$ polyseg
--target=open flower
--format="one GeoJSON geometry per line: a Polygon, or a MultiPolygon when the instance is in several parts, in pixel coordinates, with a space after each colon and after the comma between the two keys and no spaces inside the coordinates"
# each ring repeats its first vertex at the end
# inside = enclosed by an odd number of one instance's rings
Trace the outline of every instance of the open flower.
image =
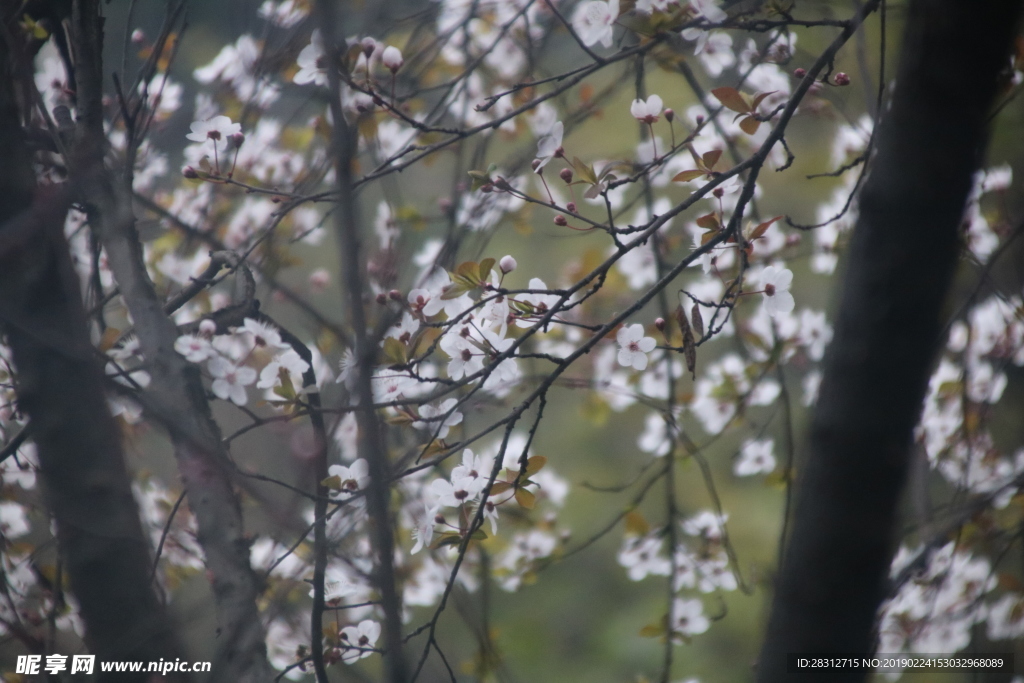
{"type": "Polygon", "coordinates": [[[710,622],[703,612],[703,603],[698,599],[686,599],[676,598],[673,605],[672,632],[674,638],[682,637],[686,638],[690,636],[703,633],[709,629],[710,622]]]}
{"type": "Polygon", "coordinates": [[[728,16],[718,5],[718,0],[690,0],[690,5],[692,9],[702,16],[708,21],[714,23],[720,23],[726,20],[728,16]]]}
{"type": "Polygon", "coordinates": [[[597,0],[591,0],[578,5],[572,17],[572,25],[583,44],[589,46],[599,42],[606,47],[612,46],[614,25],[619,13],[619,0],[611,0],[604,2],[597,0]]]}
{"type": "Polygon", "coordinates": [[[759,440],[749,439],[743,445],[739,456],[734,466],[734,472],[736,476],[746,476],[760,474],[769,474],[775,469],[776,461],[773,452],[773,439],[759,440]]]}
{"type": "Polygon", "coordinates": [[[779,269],[773,266],[768,266],[761,275],[761,283],[763,290],[765,311],[773,317],[778,313],[788,313],[794,310],[795,304],[794,297],[789,291],[792,282],[793,274],[789,269],[779,269]]]}
{"type": "Polygon", "coordinates": [[[195,142],[201,143],[207,140],[213,140],[218,149],[225,150],[228,145],[228,138],[241,132],[241,124],[233,123],[229,117],[221,115],[204,121],[195,121],[190,125],[191,132],[185,137],[195,142]]]}
{"type": "Polygon", "coordinates": [[[539,163],[536,169],[538,171],[546,165],[555,156],[557,152],[562,146],[564,127],[562,121],[557,121],[552,127],[549,133],[538,142],[537,160],[539,163]]]}
{"type": "Polygon", "coordinates": [[[326,86],[328,82],[326,70],[326,61],[320,35],[318,30],[314,30],[311,36],[311,42],[300,53],[297,58],[299,70],[293,77],[293,82],[299,85],[314,83],[315,85],[326,86]]]}
{"type": "Polygon", "coordinates": [[[351,494],[363,489],[367,486],[370,481],[368,471],[368,462],[361,458],[356,460],[350,466],[336,465],[332,465],[328,470],[328,474],[332,477],[337,476],[340,481],[340,489],[343,494],[351,494]]]}
{"type": "Polygon", "coordinates": [[[427,404],[420,407],[419,412],[420,420],[413,422],[413,428],[437,431],[436,438],[443,439],[447,437],[450,427],[461,423],[464,415],[458,411],[453,412],[442,420],[441,418],[454,408],[459,400],[455,398],[451,398],[442,402],[436,407],[427,404]]]}
{"type": "Polygon", "coordinates": [[[201,336],[193,334],[183,335],[177,338],[174,345],[175,351],[182,355],[189,361],[195,363],[200,363],[211,357],[214,351],[209,340],[201,336]]]}
{"type": "Polygon", "coordinates": [[[638,99],[634,100],[631,106],[630,110],[633,117],[644,123],[651,124],[657,122],[663,109],[663,102],[660,96],[655,94],[649,96],[646,101],[638,99]]]}
{"type": "Polygon", "coordinates": [[[644,328],[640,323],[620,328],[617,337],[617,341],[620,347],[618,354],[618,361],[620,365],[633,368],[639,371],[644,370],[648,364],[648,359],[646,354],[654,350],[656,343],[654,338],[644,336],[644,328]]]}
{"type": "Polygon", "coordinates": [[[230,400],[237,405],[242,406],[247,403],[247,393],[245,387],[256,381],[257,375],[256,370],[250,367],[237,365],[221,356],[216,356],[209,361],[208,368],[214,379],[212,386],[213,393],[223,400],[230,400]]]}
{"type": "Polygon", "coordinates": [[[376,643],[381,633],[381,624],[371,620],[364,620],[356,626],[346,626],[340,633],[340,643],[345,650],[341,659],[347,664],[351,664],[361,659],[369,656],[374,653],[372,649],[376,643]]]}

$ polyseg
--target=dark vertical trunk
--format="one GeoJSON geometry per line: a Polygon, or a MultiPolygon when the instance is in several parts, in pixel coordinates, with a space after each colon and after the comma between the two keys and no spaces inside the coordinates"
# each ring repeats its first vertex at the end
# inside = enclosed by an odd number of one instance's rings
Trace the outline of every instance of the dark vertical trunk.
{"type": "Polygon", "coordinates": [[[988,118],[1009,53],[1021,5],[1019,0],[976,2],[914,0],[911,4],[891,110],[883,113],[876,156],[860,200],[860,213],[847,260],[835,336],[825,361],[825,370],[811,431],[809,458],[798,486],[791,541],[782,563],[757,678],[761,682],[805,680],[863,681],[867,671],[821,671],[796,675],[786,673],[787,653],[871,652],[873,628],[893,550],[897,507],[909,466],[912,436],[941,338],[941,310],[953,275],[960,246],[958,229],[973,176],[982,159],[988,118]]]}
{"type": "MultiPolygon", "coordinates": [[[[22,52],[9,31],[0,41],[0,199],[0,332],[7,337],[16,367],[19,408],[29,417],[40,460],[43,493],[56,522],[59,553],[86,626],[86,642],[99,661],[172,659],[182,655],[167,616],[152,587],[150,547],[142,529],[122,451],[120,429],[107,408],[102,370],[90,342],[78,284],[62,231],[70,200],[67,188],[37,187],[22,129],[15,85],[22,52]]],[[[118,674],[120,680],[144,680],[146,675],[118,674]]]]}

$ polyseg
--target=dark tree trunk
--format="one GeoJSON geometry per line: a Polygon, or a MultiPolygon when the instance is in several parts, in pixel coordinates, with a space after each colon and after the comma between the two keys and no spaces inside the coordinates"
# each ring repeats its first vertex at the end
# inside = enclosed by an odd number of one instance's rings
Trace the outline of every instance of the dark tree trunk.
{"type": "Polygon", "coordinates": [[[982,160],[989,114],[999,88],[1000,74],[1009,64],[1010,48],[1022,2],[1015,0],[964,3],[959,0],[916,0],[910,4],[896,88],[878,134],[877,153],[860,199],[860,214],[847,259],[835,336],[826,358],[824,375],[810,433],[810,453],[797,490],[791,540],[782,563],[756,680],[762,683],[800,680],[863,681],[867,671],[821,671],[799,675],[787,673],[786,653],[872,652],[874,625],[894,547],[898,504],[909,465],[912,437],[943,330],[941,315],[961,245],[958,230],[974,172],[982,160]]]}
{"type": "MultiPolygon", "coordinates": [[[[150,546],[142,529],[122,451],[120,431],[107,406],[102,370],[90,342],[78,284],[62,231],[70,197],[67,187],[37,187],[24,137],[15,86],[17,76],[31,78],[31,68],[12,31],[0,40],[0,207],[0,332],[7,337],[16,367],[19,407],[29,418],[40,461],[43,493],[56,522],[59,553],[86,626],[86,644],[99,661],[173,659],[182,654],[166,613],[152,588],[150,546]]],[[[120,673],[118,680],[144,680],[146,676],[120,673]]]]}

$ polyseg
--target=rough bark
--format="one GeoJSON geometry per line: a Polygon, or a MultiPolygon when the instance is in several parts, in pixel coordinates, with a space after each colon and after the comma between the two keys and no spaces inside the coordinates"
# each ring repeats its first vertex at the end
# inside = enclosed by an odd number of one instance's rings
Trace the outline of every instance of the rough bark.
{"type": "MultiPolygon", "coordinates": [[[[182,654],[170,621],[152,586],[150,545],[142,529],[122,451],[120,429],[108,410],[103,385],[106,380],[90,342],[77,279],[62,230],[70,199],[67,188],[37,187],[29,153],[25,148],[15,84],[27,64],[26,55],[11,31],[0,37],[0,201],[0,331],[6,336],[16,366],[19,408],[29,417],[38,452],[44,498],[56,522],[59,555],[86,627],[85,642],[99,661],[174,659],[182,654]]],[[[117,680],[145,680],[146,674],[121,673],[117,680]]]]}
{"type": "Polygon", "coordinates": [[[264,633],[256,602],[262,586],[249,561],[249,539],[245,536],[239,500],[232,485],[230,462],[218,428],[213,419],[197,366],[189,363],[172,348],[178,335],[146,270],[133,212],[131,168],[110,169],[105,162],[107,145],[103,129],[103,23],[98,0],[74,0],[72,18],[72,47],[77,75],[79,114],[72,174],[80,184],[91,227],[99,233],[113,274],[132,317],[152,381],[143,399],[148,412],[168,429],[189,503],[197,521],[198,537],[210,575],[218,619],[217,650],[209,680],[258,682],[271,681],[274,675],[267,659],[264,633]]]}
{"type": "Polygon", "coordinates": [[[953,0],[911,2],[891,109],[883,114],[876,156],[860,200],[860,216],[849,248],[834,339],[826,356],[823,379],[811,429],[808,460],[798,486],[791,540],[782,562],[757,678],[761,683],[802,680],[855,681],[867,677],[863,670],[787,674],[786,653],[872,652],[873,629],[893,551],[898,505],[910,462],[912,436],[941,338],[941,313],[956,264],[960,241],[958,230],[973,175],[982,158],[989,114],[998,90],[1000,73],[1008,64],[1010,45],[1022,3],[1018,0],[965,3],[953,0]]]}

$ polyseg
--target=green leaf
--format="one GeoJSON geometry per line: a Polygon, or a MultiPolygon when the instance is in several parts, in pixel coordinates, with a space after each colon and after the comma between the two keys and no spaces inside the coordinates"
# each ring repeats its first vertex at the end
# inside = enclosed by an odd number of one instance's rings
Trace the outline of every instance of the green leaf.
{"type": "Polygon", "coordinates": [[[406,346],[392,336],[384,340],[383,349],[383,355],[386,362],[391,365],[401,365],[407,363],[406,346]]]}
{"type": "Polygon", "coordinates": [[[597,184],[599,181],[598,177],[593,168],[581,161],[578,157],[574,157],[572,162],[577,174],[581,179],[590,184],[597,184]]]}
{"type": "Polygon", "coordinates": [[[528,458],[527,465],[524,475],[525,477],[529,477],[540,471],[547,464],[547,458],[539,455],[528,458]]]}
{"type": "Polygon", "coordinates": [[[628,534],[639,536],[646,536],[650,531],[650,525],[643,515],[634,509],[625,515],[625,529],[628,534]]]}
{"type": "Polygon", "coordinates": [[[729,87],[722,87],[712,90],[712,94],[727,108],[738,113],[750,113],[752,109],[750,105],[740,92],[733,88],[729,87]]]}
{"type": "Polygon", "coordinates": [[[457,545],[461,543],[462,537],[456,533],[450,533],[442,536],[431,548],[435,549],[446,546],[457,545]]]}
{"type": "Polygon", "coordinates": [[[722,155],[722,150],[715,149],[707,152],[702,157],[702,162],[707,170],[712,170],[722,155]]]}
{"type": "Polygon", "coordinates": [[[486,281],[489,277],[496,261],[494,258],[486,258],[479,263],[478,270],[480,281],[482,282],[486,281]]]}
{"type": "Polygon", "coordinates": [[[715,230],[719,228],[720,224],[717,215],[713,212],[708,214],[701,216],[696,219],[696,223],[699,227],[710,230],[715,230]]]}
{"type": "Polygon", "coordinates": [[[706,174],[704,171],[694,169],[680,172],[673,177],[671,181],[680,182],[688,182],[696,179],[706,174]]]}
{"type": "Polygon", "coordinates": [[[341,490],[342,484],[340,477],[338,475],[334,475],[322,480],[321,485],[327,488],[334,490],[341,490]]]}
{"type": "Polygon", "coordinates": [[[639,634],[641,637],[648,638],[654,638],[663,636],[666,632],[664,621],[659,623],[649,624],[640,629],[639,634]]]}
{"type": "Polygon", "coordinates": [[[741,129],[749,135],[753,135],[757,131],[762,122],[750,116],[742,118],[739,125],[741,129]]]}
{"type": "Polygon", "coordinates": [[[515,497],[516,501],[524,508],[529,509],[533,509],[536,501],[535,495],[526,489],[520,488],[516,490],[515,497]]]}
{"type": "Polygon", "coordinates": [[[468,172],[472,179],[472,184],[471,189],[474,191],[491,182],[488,172],[472,170],[468,172]]]}

